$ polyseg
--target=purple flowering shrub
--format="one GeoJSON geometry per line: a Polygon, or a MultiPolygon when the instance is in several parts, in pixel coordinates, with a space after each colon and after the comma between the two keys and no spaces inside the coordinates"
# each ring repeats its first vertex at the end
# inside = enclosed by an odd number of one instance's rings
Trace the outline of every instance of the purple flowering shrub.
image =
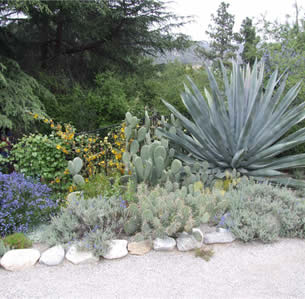
{"type": "Polygon", "coordinates": [[[27,232],[32,227],[38,224],[49,219],[50,215],[56,211],[57,205],[51,198],[51,189],[45,185],[36,182],[29,178],[25,178],[23,174],[16,173],[6,174],[2,174],[0,171],[0,236],[4,236],[16,232],[27,232]]]}

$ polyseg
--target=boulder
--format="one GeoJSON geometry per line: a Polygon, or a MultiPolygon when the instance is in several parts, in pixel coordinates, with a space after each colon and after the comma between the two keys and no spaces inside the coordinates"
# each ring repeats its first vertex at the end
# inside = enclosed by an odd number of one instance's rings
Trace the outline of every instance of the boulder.
{"type": "Polygon", "coordinates": [[[39,263],[44,264],[50,266],[55,266],[60,264],[64,260],[65,254],[64,248],[60,245],[57,245],[43,252],[40,258],[39,263]]]}
{"type": "Polygon", "coordinates": [[[185,232],[181,233],[177,239],[177,247],[179,251],[188,251],[196,249],[201,247],[202,245],[203,240],[203,236],[202,232],[198,229],[193,229],[192,234],[189,234],[185,232]]]}
{"type": "Polygon", "coordinates": [[[176,243],[175,239],[174,239],[170,237],[166,237],[164,238],[156,238],[153,242],[153,249],[157,251],[169,251],[174,250],[175,246],[176,248],[176,243]]]}
{"type": "Polygon", "coordinates": [[[16,250],[11,250],[5,253],[1,260],[1,266],[7,270],[12,271],[19,271],[33,266],[37,262],[40,257],[40,253],[38,250],[34,249],[14,249],[16,250]]]}
{"type": "Polygon", "coordinates": [[[74,264],[78,264],[96,262],[100,260],[90,251],[88,251],[78,250],[76,245],[72,245],[68,250],[66,254],[66,259],[72,263],[74,264]]]}
{"type": "Polygon", "coordinates": [[[115,259],[124,257],[128,254],[127,245],[127,241],[125,240],[112,240],[108,242],[109,245],[109,249],[107,253],[102,256],[106,259],[115,259]]]}
{"type": "Polygon", "coordinates": [[[135,255],[143,255],[149,252],[152,248],[152,246],[151,241],[147,240],[143,241],[137,242],[134,242],[128,243],[128,250],[130,254],[135,255]]]}
{"type": "Polygon", "coordinates": [[[218,231],[211,233],[206,234],[205,233],[203,242],[206,244],[227,243],[230,243],[234,241],[236,238],[232,233],[225,229],[221,228],[219,228],[218,231]]]}
{"type": "Polygon", "coordinates": [[[214,226],[210,226],[207,224],[201,224],[199,228],[203,234],[204,235],[208,233],[211,233],[216,231],[216,227],[214,226]]]}

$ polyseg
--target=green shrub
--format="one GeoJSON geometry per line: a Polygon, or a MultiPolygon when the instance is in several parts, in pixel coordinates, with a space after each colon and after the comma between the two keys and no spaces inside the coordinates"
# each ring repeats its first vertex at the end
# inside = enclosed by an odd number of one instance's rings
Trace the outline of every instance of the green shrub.
{"type": "Polygon", "coordinates": [[[194,227],[198,226],[202,223],[208,222],[209,216],[206,209],[207,203],[204,196],[200,193],[192,194],[188,193],[187,188],[184,187],[173,192],[169,192],[164,188],[157,186],[151,192],[144,183],[138,186],[137,195],[137,202],[130,203],[127,210],[128,219],[124,226],[125,232],[129,235],[137,233],[136,238],[139,239],[153,239],[157,237],[172,236],[176,236],[178,232],[189,231],[194,227]]]}
{"type": "Polygon", "coordinates": [[[106,241],[113,239],[120,234],[123,228],[123,223],[125,222],[124,203],[121,198],[115,196],[107,198],[102,196],[97,197],[84,200],[74,200],[70,202],[66,208],[63,208],[58,216],[53,217],[51,222],[44,234],[42,238],[44,241],[50,245],[54,245],[58,243],[62,244],[74,242],[81,248],[94,251],[93,252],[98,256],[102,255],[107,252],[108,246],[106,241]]]}
{"type": "MultiPolygon", "coordinates": [[[[67,166],[67,162],[64,153],[56,149],[56,145],[61,144],[62,140],[54,135],[44,136],[40,134],[31,134],[20,139],[18,143],[14,145],[10,155],[10,160],[14,162],[14,166],[17,171],[22,173],[27,176],[37,179],[44,183],[49,184],[57,177],[62,175],[67,166]]],[[[63,181],[62,184],[51,185],[54,191],[66,191],[67,187],[63,181]]]]}
{"type": "Polygon", "coordinates": [[[102,195],[107,197],[115,195],[119,195],[121,192],[121,187],[119,181],[119,177],[109,177],[107,176],[103,173],[99,173],[89,178],[89,180],[86,184],[81,187],[81,191],[83,191],[84,197],[86,199],[88,199],[102,195]]]}
{"type": "Polygon", "coordinates": [[[243,183],[239,184],[237,189],[231,190],[224,194],[223,201],[227,202],[229,206],[227,216],[222,221],[232,232],[238,238],[245,242],[255,240],[260,240],[264,242],[270,242],[274,241],[280,237],[296,237],[305,238],[305,199],[296,197],[295,193],[289,189],[277,187],[266,183],[260,183],[248,182],[243,180],[243,183]]]}
{"type": "Polygon", "coordinates": [[[22,233],[14,233],[14,234],[7,236],[3,239],[3,242],[5,246],[11,249],[21,249],[28,248],[32,247],[32,242],[22,233]]]}
{"type": "Polygon", "coordinates": [[[5,245],[2,239],[0,239],[0,257],[2,257],[6,252],[10,250],[10,248],[5,245]]]}

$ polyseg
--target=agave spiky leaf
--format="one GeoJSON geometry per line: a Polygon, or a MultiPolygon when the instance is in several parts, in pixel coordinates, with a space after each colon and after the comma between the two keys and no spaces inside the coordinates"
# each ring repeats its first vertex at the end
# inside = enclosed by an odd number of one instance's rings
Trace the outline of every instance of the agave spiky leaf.
{"type": "MultiPolygon", "coordinates": [[[[222,66],[224,85],[224,92],[221,91],[212,72],[207,67],[211,93],[206,90],[203,96],[192,80],[188,77],[192,90],[185,86],[185,92],[180,96],[193,120],[188,119],[167,102],[163,101],[167,107],[181,122],[187,133],[180,129],[174,134],[168,130],[161,129],[162,134],[175,143],[182,147],[188,154],[177,153],[178,157],[188,163],[192,160],[208,161],[213,166],[226,169],[227,168],[235,169],[250,176],[261,177],[269,177],[280,176],[278,181],[283,184],[288,181],[283,178],[284,173],[278,170],[300,167],[305,167],[305,154],[277,158],[278,155],[300,144],[305,142],[305,129],[303,128],[283,139],[283,135],[291,128],[305,118],[305,103],[298,105],[293,105],[300,88],[300,82],[293,87],[284,95],[284,91],[287,75],[279,77],[277,70],[271,75],[265,87],[263,82],[264,72],[264,66],[262,62],[255,62],[251,70],[250,66],[243,67],[234,62],[232,71],[229,79],[226,69],[222,66]]],[[[289,179],[289,182],[295,185],[301,185],[299,181],[289,179]]]]}

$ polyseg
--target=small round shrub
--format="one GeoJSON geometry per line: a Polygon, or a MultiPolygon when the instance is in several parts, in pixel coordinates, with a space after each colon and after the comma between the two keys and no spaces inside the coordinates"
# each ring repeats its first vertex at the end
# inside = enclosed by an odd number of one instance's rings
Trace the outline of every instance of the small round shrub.
{"type": "Polygon", "coordinates": [[[14,234],[7,236],[3,239],[3,244],[11,249],[19,249],[28,248],[32,247],[32,242],[22,233],[14,233],[14,234]]]}
{"type": "MultiPolygon", "coordinates": [[[[60,137],[58,137],[52,134],[51,135],[31,134],[20,139],[13,147],[10,154],[10,159],[14,164],[15,170],[25,175],[39,180],[48,185],[58,177],[62,175],[67,167],[66,155],[55,147],[63,143],[60,137]]],[[[61,184],[52,184],[52,190],[60,192],[67,192],[67,187],[62,180],[61,184]]],[[[66,180],[70,181],[70,177],[66,176],[66,180]]]]}
{"type": "Polygon", "coordinates": [[[106,253],[109,245],[107,241],[119,236],[123,229],[123,225],[126,219],[125,207],[124,202],[121,197],[113,196],[108,198],[101,196],[88,199],[76,199],[69,202],[67,208],[62,208],[60,213],[57,216],[53,217],[51,222],[42,236],[42,241],[50,245],[70,243],[75,243],[81,248],[93,251],[95,255],[100,256],[106,253]]]}
{"type": "Polygon", "coordinates": [[[45,185],[36,182],[29,178],[25,178],[23,174],[15,173],[9,174],[2,174],[0,171],[0,236],[4,236],[16,232],[26,232],[37,224],[48,220],[51,214],[55,212],[58,204],[51,199],[51,189],[45,185]]]}
{"type": "Polygon", "coordinates": [[[251,181],[244,181],[235,188],[224,194],[223,200],[228,203],[228,212],[223,222],[223,224],[229,228],[235,236],[245,242],[255,240],[260,240],[264,242],[271,242],[276,240],[280,237],[294,237],[305,238],[305,199],[297,197],[294,192],[286,188],[274,186],[267,183],[255,183],[251,181]]]}

